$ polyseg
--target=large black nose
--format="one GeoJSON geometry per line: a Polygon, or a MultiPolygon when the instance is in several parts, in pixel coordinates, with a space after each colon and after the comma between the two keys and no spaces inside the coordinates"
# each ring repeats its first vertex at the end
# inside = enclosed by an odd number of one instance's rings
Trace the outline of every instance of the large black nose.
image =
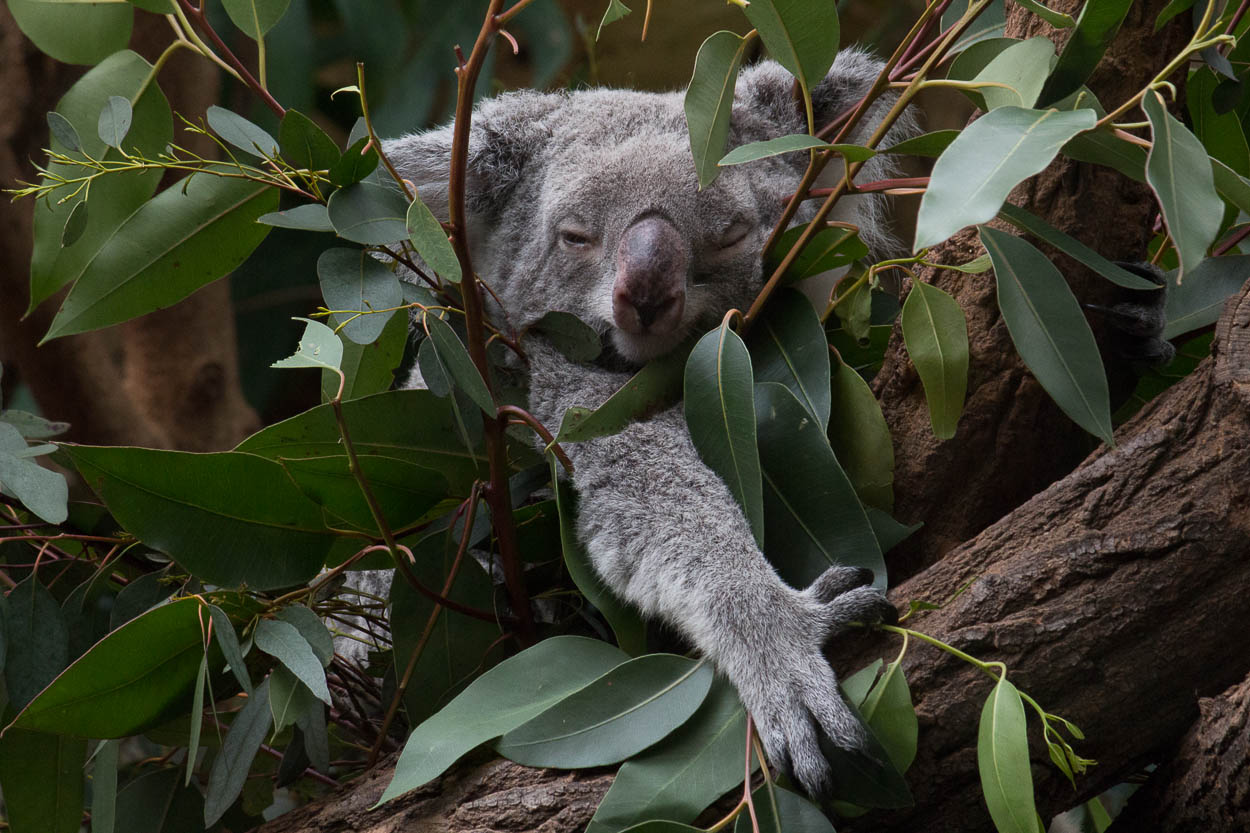
{"type": "Polygon", "coordinates": [[[670,332],[680,324],[684,307],[686,278],[690,263],[689,247],[673,224],[662,217],[650,215],[636,221],[627,228],[620,240],[617,253],[617,269],[613,293],[614,320],[617,327],[627,332],[637,334],[645,331],[658,334],[670,332]]]}

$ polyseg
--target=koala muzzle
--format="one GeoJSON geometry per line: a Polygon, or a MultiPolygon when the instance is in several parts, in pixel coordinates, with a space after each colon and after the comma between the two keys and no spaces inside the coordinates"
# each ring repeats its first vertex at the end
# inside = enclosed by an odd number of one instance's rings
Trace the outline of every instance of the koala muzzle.
{"type": "Polygon", "coordinates": [[[616,275],[613,292],[614,323],[619,329],[632,334],[648,333],[661,334],[673,331],[680,325],[685,302],[685,289],[690,260],[687,244],[672,223],[658,216],[645,216],[626,228],[618,246],[616,275]]]}

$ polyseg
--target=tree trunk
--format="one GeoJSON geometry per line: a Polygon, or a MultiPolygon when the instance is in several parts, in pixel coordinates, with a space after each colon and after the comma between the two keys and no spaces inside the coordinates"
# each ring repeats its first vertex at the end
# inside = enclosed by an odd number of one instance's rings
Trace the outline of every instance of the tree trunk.
{"type": "MultiPolygon", "coordinates": [[[[227,281],[215,282],[177,305],[111,329],[57,339],[39,348],[34,346],[46,332],[60,296],[45,303],[26,320],[19,320],[28,303],[33,200],[0,201],[0,308],[0,359],[5,363],[9,384],[18,378],[29,386],[44,415],[73,425],[66,439],[105,444],[138,445],[205,451],[231,447],[260,425],[256,414],[244,399],[239,383],[234,322],[227,281]]],[[[43,55],[21,34],[6,6],[0,9],[0,181],[5,187],[36,176],[30,160],[40,159],[48,133],[44,112],[82,73],[82,69],[59,64],[43,55]]],[[[175,112],[202,113],[217,96],[216,70],[204,60],[183,51],[171,58],[159,80],[175,112]]],[[[133,47],[151,61],[170,38],[167,23],[158,16],[138,12],[133,47]]]]}
{"type": "MultiPolygon", "coordinates": [[[[927,270],[920,277],[954,296],[969,319],[970,361],[966,407],[953,440],[939,441],[933,437],[923,388],[906,351],[898,324],[882,367],[873,384],[895,441],[895,515],[906,522],[924,521],[924,527],[889,554],[892,582],[914,574],[1070,471],[1092,448],[1095,441],[1061,412],[1019,358],[998,309],[993,275],[969,275],[949,270],[927,270]]],[[[1040,175],[1014,190],[1009,199],[1114,260],[1144,260],[1156,209],[1147,187],[1109,169],[1060,158],[1040,175]]],[[[1133,4],[1121,32],[1090,85],[1102,101],[1119,103],[1137,92],[1187,42],[1185,27],[1175,22],[1155,36],[1152,22],[1165,3],[1161,0],[1133,4]]],[[[1116,287],[1071,259],[1044,247],[1082,301],[1106,304],[1116,287]]],[[[1054,30],[1019,5],[1009,4],[1007,35],[1013,37],[1052,36],[1061,44],[1071,30],[1054,30]]],[[[982,251],[974,229],[969,228],[935,250],[933,260],[957,264],[974,259],[982,251]]],[[[1108,374],[1113,382],[1132,375],[1114,356],[1108,356],[1108,374]]],[[[1048,4],[1056,10],[1075,14],[1082,4],[1076,0],[1048,4]]],[[[1102,320],[1090,320],[1100,341],[1102,320]]]]}

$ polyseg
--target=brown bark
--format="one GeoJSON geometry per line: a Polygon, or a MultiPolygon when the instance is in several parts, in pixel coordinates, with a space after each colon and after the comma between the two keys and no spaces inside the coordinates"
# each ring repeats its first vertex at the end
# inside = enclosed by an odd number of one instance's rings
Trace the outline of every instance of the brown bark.
{"type": "Polygon", "coordinates": [[[1246,724],[1250,716],[1250,681],[1249,677],[1218,696],[1199,700],[1200,719],[1141,790],[1132,797],[1112,828],[1113,833],[1138,833],[1142,831],[1166,831],[1170,833],[1204,833],[1250,829],[1250,737],[1246,724]]]}
{"type": "MultiPolygon", "coordinates": [[[[19,376],[30,388],[46,416],[71,422],[70,440],[111,444],[130,444],[203,451],[230,447],[260,424],[239,386],[234,324],[228,283],[220,280],[175,306],[108,330],[58,339],[36,348],[55,311],[56,299],[48,301],[24,321],[19,320],[27,305],[33,201],[4,202],[0,205],[0,350],[9,377],[19,376]]],[[[84,71],[48,60],[22,36],[6,6],[0,12],[0,187],[35,176],[29,160],[41,158],[48,133],[44,113],[84,71]]],[[[202,113],[216,98],[216,69],[184,50],[170,61],[159,80],[176,113],[202,113]]],[[[169,38],[167,26],[162,18],[139,12],[133,46],[152,61],[169,38]]]]}
{"type": "MultiPolygon", "coordinates": [[[[922,387],[897,330],[873,385],[895,441],[895,515],[906,522],[924,521],[925,527],[889,554],[892,580],[912,575],[1070,471],[1096,442],[1062,413],[1019,359],[998,309],[993,274],[969,275],[947,270],[923,271],[922,278],[954,296],[967,315],[971,352],[966,407],[953,440],[934,439],[922,387]]],[[[1111,259],[1144,260],[1155,210],[1147,188],[1111,170],[1060,158],[1040,175],[1017,188],[1009,198],[1111,259]]],[[[1137,92],[1187,40],[1182,26],[1173,24],[1154,36],[1153,22],[1164,0],[1133,4],[1123,28],[1090,85],[1104,103],[1119,103],[1137,92]]],[[[1115,289],[1107,281],[1053,250],[1047,251],[1081,300],[1104,304],[1115,289]]],[[[1008,35],[1013,37],[1054,36],[1061,43],[1067,34],[1055,31],[1018,5],[1009,4],[1008,35]]],[[[974,229],[968,229],[935,250],[933,260],[957,264],[973,259],[982,252],[974,229]]],[[[1108,373],[1113,383],[1128,371],[1109,356],[1108,373]]],[[[1049,4],[1057,10],[1076,13],[1082,4],[1076,0],[1049,4]]],[[[1104,322],[1091,317],[1097,335],[1104,322]]]]}

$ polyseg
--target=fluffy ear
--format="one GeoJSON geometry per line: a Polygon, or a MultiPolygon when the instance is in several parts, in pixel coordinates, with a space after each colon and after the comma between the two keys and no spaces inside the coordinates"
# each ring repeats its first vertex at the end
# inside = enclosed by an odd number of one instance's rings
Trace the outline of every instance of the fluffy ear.
{"type": "MultiPolygon", "coordinates": [[[[564,101],[563,95],[519,92],[503,95],[483,102],[475,110],[470,134],[467,191],[468,208],[473,215],[489,216],[505,202],[524,174],[527,164],[551,137],[550,116],[564,101]]],[[[437,216],[447,219],[447,194],[453,131],[452,124],[385,142],[385,149],[400,174],[415,184],[421,198],[437,216]]]]}
{"type": "MultiPolygon", "coordinates": [[[[773,61],[763,61],[743,70],[737,84],[735,98],[734,123],[754,141],[807,131],[805,116],[795,80],[781,65],[773,61]]],[[[884,63],[860,49],[848,48],[838,54],[828,74],[812,91],[815,120],[818,129],[857,102],[866,94],[884,63]]]]}

